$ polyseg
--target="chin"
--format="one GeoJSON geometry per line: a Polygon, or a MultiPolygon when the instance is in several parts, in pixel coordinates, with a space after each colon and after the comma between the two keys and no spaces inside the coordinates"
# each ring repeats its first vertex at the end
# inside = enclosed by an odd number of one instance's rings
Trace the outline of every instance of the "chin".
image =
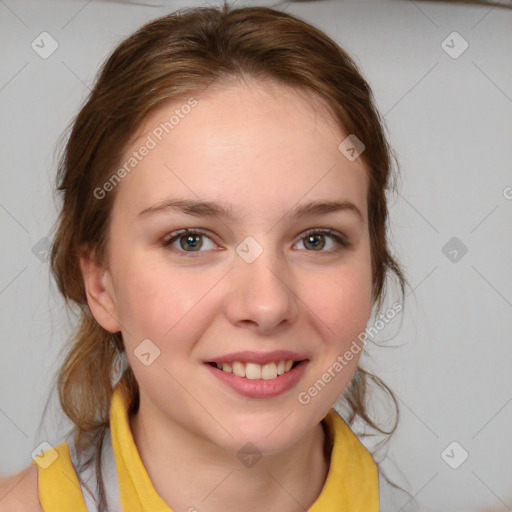
{"type": "Polygon", "coordinates": [[[268,455],[279,453],[293,446],[301,437],[304,433],[303,428],[297,427],[288,421],[283,421],[287,414],[279,414],[279,417],[273,418],[267,422],[260,421],[249,424],[245,421],[235,422],[230,422],[227,429],[233,437],[224,438],[222,444],[227,451],[238,454],[243,446],[250,450],[250,446],[245,445],[253,445],[255,451],[261,454],[268,455]]]}

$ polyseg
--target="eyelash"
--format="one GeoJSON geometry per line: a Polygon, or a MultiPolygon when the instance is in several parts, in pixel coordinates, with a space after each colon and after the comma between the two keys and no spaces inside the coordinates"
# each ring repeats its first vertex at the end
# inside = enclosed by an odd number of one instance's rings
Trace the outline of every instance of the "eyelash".
{"type": "MultiPolygon", "coordinates": [[[[331,229],[318,229],[312,228],[305,231],[299,241],[299,242],[311,235],[329,235],[339,246],[335,249],[327,251],[318,251],[310,250],[307,252],[330,253],[336,253],[341,250],[348,248],[352,245],[344,235],[331,229]]],[[[201,230],[195,229],[184,229],[172,233],[163,239],[161,245],[164,247],[169,248],[177,240],[185,236],[198,234],[211,239],[208,235],[201,230]]],[[[202,251],[186,251],[179,249],[171,248],[182,254],[186,255],[186,257],[198,257],[202,251]]]]}

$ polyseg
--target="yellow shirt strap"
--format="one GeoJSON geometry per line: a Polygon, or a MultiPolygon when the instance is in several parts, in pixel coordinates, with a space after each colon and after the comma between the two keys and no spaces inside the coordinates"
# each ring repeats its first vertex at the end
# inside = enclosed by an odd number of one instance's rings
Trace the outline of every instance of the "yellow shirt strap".
{"type": "Polygon", "coordinates": [[[78,478],[72,465],[68,445],[64,442],[53,448],[51,447],[44,451],[31,462],[38,466],[38,477],[39,499],[44,512],[87,512],[87,508],[82,493],[78,478]]]}
{"type": "Polygon", "coordinates": [[[123,511],[138,512],[174,512],[158,494],[154,488],[138,452],[130,427],[128,413],[128,405],[122,389],[118,387],[114,391],[112,398],[110,417],[110,423],[113,451],[116,463],[119,485],[120,500],[123,511]]]}
{"type": "Polygon", "coordinates": [[[352,512],[379,512],[379,504],[378,469],[370,453],[336,411],[332,408],[324,419],[330,433],[330,437],[334,439],[334,445],[332,449],[330,467],[326,481],[320,495],[307,512],[343,511],[352,512]]]}

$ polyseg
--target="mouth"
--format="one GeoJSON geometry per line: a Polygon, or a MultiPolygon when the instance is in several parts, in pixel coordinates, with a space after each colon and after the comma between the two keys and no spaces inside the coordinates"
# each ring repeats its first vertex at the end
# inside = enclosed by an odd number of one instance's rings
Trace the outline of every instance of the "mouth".
{"type": "Polygon", "coordinates": [[[223,357],[221,361],[205,361],[203,365],[216,380],[242,396],[257,399],[267,399],[285,394],[295,388],[307,370],[309,359],[283,359],[271,360],[266,356],[260,355],[261,364],[254,362],[254,357],[248,357],[245,361],[235,360],[230,361],[230,357],[223,357]]]}
{"type": "Polygon", "coordinates": [[[238,377],[250,380],[272,380],[286,374],[294,369],[299,365],[309,360],[283,360],[274,361],[264,364],[260,364],[253,362],[231,361],[233,362],[207,362],[207,364],[218,370],[228,374],[232,374],[238,377]]]}

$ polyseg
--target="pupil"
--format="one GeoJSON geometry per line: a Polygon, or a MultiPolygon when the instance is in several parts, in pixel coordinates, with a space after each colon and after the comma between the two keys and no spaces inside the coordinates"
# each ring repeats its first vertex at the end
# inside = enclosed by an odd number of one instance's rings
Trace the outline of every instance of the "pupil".
{"type": "Polygon", "coordinates": [[[183,247],[183,244],[182,247],[183,249],[190,248],[195,248],[200,245],[198,242],[199,236],[201,236],[196,234],[194,235],[188,235],[186,238],[186,244],[190,244],[186,246],[188,247],[183,247]],[[195,241],[193,240],[198,239],[195,241]]]}
{"type": "MultiPolygon", "coordinates": [[[[317,247],[319,246],[319,242],[315,243],[311,243],[311,240],[317,239],[323,235],[310,235],[308,238],[308,239],[307,243],[312,245],[313,247],[317,247]]],[[[321,248],[323,248],[324,244],[320,243],[321,248]]]]}

